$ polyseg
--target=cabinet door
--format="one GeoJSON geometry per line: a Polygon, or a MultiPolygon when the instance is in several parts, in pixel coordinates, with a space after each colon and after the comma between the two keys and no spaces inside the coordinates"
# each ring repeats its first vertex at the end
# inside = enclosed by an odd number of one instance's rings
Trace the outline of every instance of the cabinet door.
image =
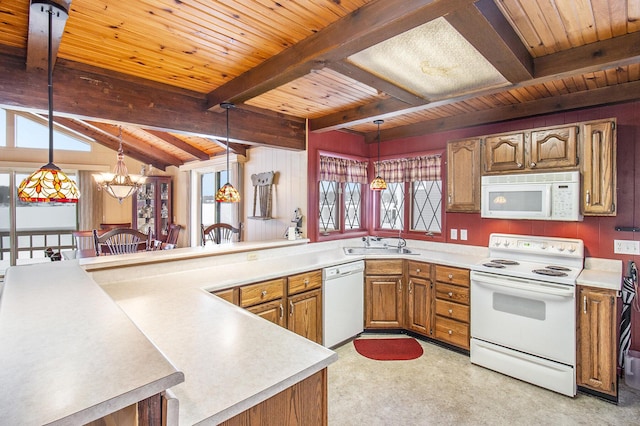
{"type": "Polygon", "coordinates": [[[146,234],[152,232],[153,237],[159,240],[166,240],[171,222],[172,214],[171,195],[172,191],[171,184],[171,177],[156,177],[150,176],[146,178],[146,182],[133,197],[132,207],[133,205],[132,224],[133,228],[138,230],[146,234]]]}
{"type": "Polygon", "coordinates": [[[484,141],[484,173],[492,173],[506,171],[516,171],[523,170],[525,166],[525,142],[524,133],[516,133],[514,134],[509,134],[490,136],[486,137],[484,141]]]}
{"type": "Polygon", "coordinates": [[[317,343],[322,345],[322,289],[314,290],[288,297],[289,318],[287,322],[287,328],[292,331],[317,343]]]}
{"type": "Polygon", "coordinates": [[[403,327],[403,316],[402,275],[395,276],[367,276],[365,288],[365,327],[370,328],[399,328],[403,327]]]}
{"type": "Polygon", "coordinates": [[[529,153],[526,166],[531,169],[572,168],[578,165],[577,146],[577,126],[571,126],[543,129],[532,131],[530,140],[529,153]]]}
{"type": "Polygon", "coordinates": [[[471,139],[467,140],[454,141],[447,143],[447,199],[446,210],[449,212],[480,212],[480,139],[471,139]]]}
{"type": "Polygon", "coordinates": [[[233,289],[228,289],[211,292],[215,295],[233,304],[238,305],[239,303],[239,292],[237,288],[231,288],[233,289]]]}
{"type": "Polygon", "coordinates": [[[603,290],[579,287],[577,330],[578,341],[577,360],[577,384],[603,393],[615,396],[617,395],[616,328],[616,293],[611,290],[603,290]]]}
{"type": "Polygon", "coordinates": [[[407,317],[406,328],[424,335],[431,335],[432,311],[431,307],[432,293],[432,281],[414,277],[410,277],[408,285],[407,306],[407,317]]]}
{"type": "Polygon", "coordinates": [[[591,122],[583,124],[583,148],[582,152],[583,162],[582,166],[583,178],[582,211],[584,215],[616,215],[616,145],[615,122],[611,120],[598,122],[591,122]]]}
{"type": "Polygon", "coordinates": [[[286,318],[284,314],[284,310],[283,299],[277,300],[261,304],[246,308],[248,311],[253,313],[271,322],[281,326],[285,327],[286,322],[286,318]]]}

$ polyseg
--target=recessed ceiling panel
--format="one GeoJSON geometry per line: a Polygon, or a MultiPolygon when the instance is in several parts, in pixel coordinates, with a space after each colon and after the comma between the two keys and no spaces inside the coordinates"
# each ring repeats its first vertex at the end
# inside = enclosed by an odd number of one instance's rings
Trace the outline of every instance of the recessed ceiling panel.
{"type": "Polygon", "coordinates": [[[443,18],[438,18],[351,56],[347,59],[356,65],[386,80],[427,99],[434,100],[457,94],[466,93],[479,89],[503,85],[508,83],[500,73],[468,42],[443,18]]]}

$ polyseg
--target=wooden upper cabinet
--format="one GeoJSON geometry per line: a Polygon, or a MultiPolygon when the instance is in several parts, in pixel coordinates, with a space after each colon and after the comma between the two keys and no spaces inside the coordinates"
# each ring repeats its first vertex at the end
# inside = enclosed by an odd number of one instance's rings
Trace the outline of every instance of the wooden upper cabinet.
{"type": "Polygon", "coordinates": [[[578,125],[573,125],[535,129],[531,131],[488,136],[484,140],[484,174],[494,174],[504,172],[530,172],[551,170],[576,169],[578,165],[578,125]]]}
{"type": "Polygon", "coordinates": [[[528,160],[527,167],[531,169],[570,168],[576,167],[578,163],[577,148],[577,141],[578,127],[574,125],[570,126],[535,130],[531,132],[528,160]]]}
{"type": "Polygon", "coordinates": [[[470,139],[447,142],[447,197],[446,210],[449,212],[480,212],[480,138],[470,139]]]}
{"type": "Polygon", "coordinates": [[[605,121],[598,121],[583,123],[582,166],[583,180],[582,203],[582,210],[584,215],[616,215],[616,144],[615,119],[610,119],[605,121]]]}
{"type": "Polygon", "coordinates": [[[517,171],[525,169],[525,134],[521,132],[515,133],[489,136],[484,139],[484,173],[495,173],[507,171],[517,171]]]}

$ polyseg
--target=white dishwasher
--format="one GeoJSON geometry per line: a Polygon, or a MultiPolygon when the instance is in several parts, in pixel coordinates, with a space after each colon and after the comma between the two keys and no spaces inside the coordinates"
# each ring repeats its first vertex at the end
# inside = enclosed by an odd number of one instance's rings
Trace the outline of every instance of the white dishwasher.
{"type": "Polygon", "coordinates": [[[323,345],[329,349],[363,332],[364,328],[364,261],[360,260],[323,269],[323,345]]]}

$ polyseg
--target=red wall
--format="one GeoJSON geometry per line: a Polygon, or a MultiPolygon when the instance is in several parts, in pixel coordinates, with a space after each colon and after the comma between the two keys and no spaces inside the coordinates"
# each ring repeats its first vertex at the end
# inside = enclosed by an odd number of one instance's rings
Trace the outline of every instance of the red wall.
{"type": "MultiPolygon", "coordinates": [[[[512,131],[600,119],[617,118],[617,215],[612,217],[585,217],[582,222],[555,222],[483,219],[480,214],[460,213],[445,213],[443,220],[443,242],[487,246],[489,235],[493,232],[574,238],[583,239],[587,256],[623,260],[625,271],[629,260],[640,262],[640,256],[613,254],[613,239],[640,240],[640,233],[615,231],[615,226],[640,227],[640,209],[635,211],[640,202],[640,172],[636,173],[636,164],[640,165],[640,128],[640,101],[621,104],[546,115],[500,123],[383,142],[380,148],[381,157],[427,151],[444,151],[448,140],[512,131]],[[468,229],[468,241],[450,240],[450,229],[468,229]]],[[[362,137],[342,132],[328,132],[309,135],[309,182],[315,182],[317,174],[317,150],[325,150],[348,154],[366,156],[375,160],[378,147],[374,144],[365,144],[362,137]]],[[[640,313],[634,312],[633,324],[632,348],[640,350],[640,313]]],[[[317,184],[313,192],[310,183],[309,212],[317,211],[317,184]]],[[[317,229],[317,217],[314,223],[309,219],[309,230],[317,229]]]]}

